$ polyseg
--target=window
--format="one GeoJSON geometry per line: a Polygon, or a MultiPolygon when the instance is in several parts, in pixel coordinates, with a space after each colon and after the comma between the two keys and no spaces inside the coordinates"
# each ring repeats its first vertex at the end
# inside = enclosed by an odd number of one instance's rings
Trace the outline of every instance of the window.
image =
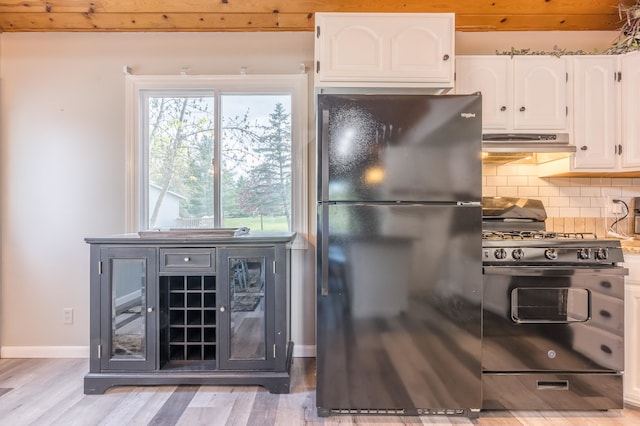
{"type": "Polygon", "coordinates": [[[254,231],[294,231],[307,234],[306,204],[307,78],[305,74],[270,76],[127,76],[127,160],[127,231],[176,228],[247,227],[254,231]]]}

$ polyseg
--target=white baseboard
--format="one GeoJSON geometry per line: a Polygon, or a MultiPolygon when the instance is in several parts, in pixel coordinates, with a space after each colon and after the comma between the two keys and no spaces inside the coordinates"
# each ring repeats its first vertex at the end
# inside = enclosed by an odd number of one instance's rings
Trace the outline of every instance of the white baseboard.
{"type": "Polygon", "coordinates": [[[3,346],[0,350],[0,358],[89,358],[89,346],[3,346]]]}
{"type": "MultiPolygon", "coordinates": [[[[0,358],[89,358],[89,346],[5,346],[0,349],[0,358]]],[[[316,357],[316,345],[294,345],[293,357],[316,357]]]]}
{"type": "Polygon", "coordinates": [[[314,345],[295,345],[294,343],[293,356],[294,358],[299,357],[315,357],[316,355],[316,346],[314,345]]]}

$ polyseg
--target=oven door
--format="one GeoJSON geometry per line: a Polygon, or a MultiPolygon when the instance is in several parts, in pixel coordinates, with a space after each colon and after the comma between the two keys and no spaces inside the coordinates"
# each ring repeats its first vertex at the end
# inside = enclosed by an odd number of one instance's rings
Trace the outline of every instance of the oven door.
{"type": "Polygon", "coordinates": [[[482,362],[483,372],[547,372],[551,371],[594,372],[622,371],[624,366],[623,322],[624,318],[624,276],[629,272],[622,267],[599,268],[583,267],[485,266],[483,278],[483,349],[482,362]]]}

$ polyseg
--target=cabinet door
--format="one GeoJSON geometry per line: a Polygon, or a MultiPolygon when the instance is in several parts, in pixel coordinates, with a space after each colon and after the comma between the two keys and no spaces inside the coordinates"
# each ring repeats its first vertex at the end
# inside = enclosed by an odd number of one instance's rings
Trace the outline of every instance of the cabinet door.
{"type": "Polygon", "coordinates": [[[220,369],[273,369],[275,365],[275,338],[274,333],[275,307],[275,252],[273,248],[218,248],[219,293],[218,308],[219,365],[220,369]]]}
{"type": "Polygon", "coordinates": [[[156,309],[155,305],[156,295],[156,252],[154,248],[129,247],[125,248],[106,247],[101,249],[101,261],[102,267],[100,283],[101,303],[101,349],[99,353],[101,368],[113,370],[150,370],[156,367],[156,309]]]}
{"type": "Polygon", "coordinates": [[[483,129],[504,130],[508,128],[513,113],[513,109],[508,97],[513,92],[513,84],[511,70],[510,58],[505,56],[457,56],[456,61],[456,77],[455,90],[457,94],[470,94],[478,91],[482,93],[482,115],[483,129]]]}
{"type": "Polygon", "coordinates": [[[514,57],[514,115],[513,128],[519,130],[567,130],[567,71],[565,59],[556,57],[530,56],[514,57]]]}
{"type": "Polygon", "coordinates": [[[361,83],[436,83],[442,87],[451,85],[453,78],[453,37],[454,23],[452,14],[396,14],[318,13],[316,17],[316,62],[317,82],[348,82],[354,85],[361,83]]]}
{"type": "Polygon", "coordinates": [[[573,58],[574,96],[573,109],[574,117],[574,125],[573,134],[577,150],[574,159],[574,169],[614,169],[617,165],[618,160],[617,149],[617,105],[616,86],[617,58],[613,56],[587,56],[573,58]]]}
{"type": "Polygon", "coordinates": [[[640,111],[640,53],[630,53],[623,56],[622,61],[622,142],[621,167],[626,169],[631,168],[640,168],[640,120],[638,120],[638,111],[640,111]]]}

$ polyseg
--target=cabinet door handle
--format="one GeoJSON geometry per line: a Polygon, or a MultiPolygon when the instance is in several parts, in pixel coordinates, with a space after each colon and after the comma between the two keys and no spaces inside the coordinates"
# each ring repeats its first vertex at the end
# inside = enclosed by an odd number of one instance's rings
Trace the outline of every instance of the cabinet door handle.
{"type": "Polygon", "coordinates": [[[151,306],[147,308],[147,312],[150,313],[152,313],[154,311],[154,307],[152,306],[151,306]]]}
{"type": "Polygon", "coordinates": [[[446,53],[443,57],[443,60],[446,61],[450,59],[450,56],[447,54],[446,53]]]}
{"type": "Polygon", "coordinates": [[[588,150],[588,147],[585,145],[584,145],[580,148],[583,152],[584,151],[588,150]]]}
{"type": "Polygon", "coordinates": [[[219,309],[220,312],[225,312],[225,307],[223,306],[222,305],[219,309]]]}
{"type": "Polygon", "coordinates": [[[185,257],[184,260],[185,263],[190,262],[191,258],[190,260],[190,257],[185,257]]]}
{"type": "Polygon", "coordinates": [[[520,109],[521,112],[523,112],[527,109],[523,106],[521,106],[520,109]]]}
{"type": "Polygon", "coordinates": [[[505,106],[501,106],[500,111],[506,111],[507,107],[505,106]]]}

